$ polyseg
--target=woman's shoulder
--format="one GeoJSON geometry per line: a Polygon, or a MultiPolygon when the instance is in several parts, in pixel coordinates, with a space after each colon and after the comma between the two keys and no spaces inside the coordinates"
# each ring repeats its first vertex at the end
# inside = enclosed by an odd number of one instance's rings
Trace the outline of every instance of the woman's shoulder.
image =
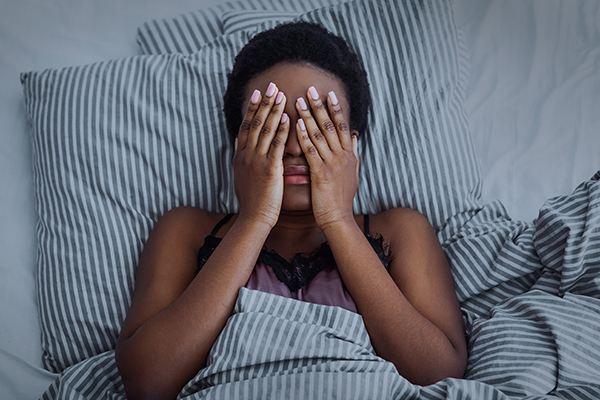
{"type": "MultiPolygon", "coordinates": [[[[227,214],[210,212],[196,207],[184,206],[180,206],[170,210],[161,217],[155,226],[155,230],[159,230],[167,234],[177,235],[183,240],[192,244],[196,247],[201,246],[206,236],[210,234],[213,229],[227,214]]],[[[220,230],[220,233],[228,229],[231,221],[220,230]]]]}
{"type": "Polygon", "coordinates": [[[392,208],[377,214],[370,215],[371,226],[385,226],[399,224],[397,223],[406,224],[423,223],[425,222],[429,223],[425,217],[418,211],[410,208],[400,207],[392,208]]]}
{"type": "Polygon", "coordinates": [[[200,208],[189,206],[180,206],[172,209],[166,212],[160,219],[162,220],[177,221],[180,223],[185,223],[186,221],[193,222],[208,222],[217,221],[225,216],[227,214],[210,212],[200,208]]]}
{"type": "Polygon", "coordinates": [[[429,221],[418,211],[413,209],[402,207],[398,207],[387,210],[377,214],[370,215],[370,231],[374,233],[381,234],[385,239],[390,241],[399,236],[407,233],[433,229],[429,221]]]}
{"type": "Polygon", "coordinates": [[[395,208],[372,216],[371,232],[382,235],[395,261],[390,266],[390,273],[394,275],[401,270],[403,279],[410,277],[420,279],[426,277],[420,271],[428,265],[425,261],[434,259],[439,260],[442,266],[446,262],[435,230],[425,216],[418,211],[406,208],[395,208]]]}

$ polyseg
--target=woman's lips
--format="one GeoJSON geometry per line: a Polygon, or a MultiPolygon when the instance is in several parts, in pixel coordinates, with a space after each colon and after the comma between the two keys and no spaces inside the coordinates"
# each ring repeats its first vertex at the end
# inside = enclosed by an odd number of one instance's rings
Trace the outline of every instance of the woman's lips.
{"type": "Polygon", "coordinates": [[[291,165],[284,168],[284,183],[289,184],[310,184],[310,172],[308,166],[298,165],[291,165]]]}

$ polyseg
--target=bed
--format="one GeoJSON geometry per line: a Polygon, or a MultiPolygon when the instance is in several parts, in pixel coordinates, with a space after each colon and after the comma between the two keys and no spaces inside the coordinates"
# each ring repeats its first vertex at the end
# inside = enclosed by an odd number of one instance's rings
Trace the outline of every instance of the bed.
{"type": "MultiPolygon", "coordinates": [[[[465,379],[444,381],[423,389],[409,384],[375,356],[359,320],[353,313],[278,299],[258,292],[242,290],[228,332],[214,348],[212,369],[201,372],[182,392],[182,398],[228,398],[232,393],[251,394],[258,399],[275,386],[286,399],[292,386],[298,398],[339,393],[346,398],[425,398],[429,399],[600,398],[600,114],[600,5],[595,0],[559,1],[455,0],[445,12],[451,39],[460,44],[454,60],[457,90],[446,95],[461,102],[447,104],[457,126],[469,126],[462,143],[469,153],[465,176],[443,169],[439,182],[460,178],[457,185],[441,185],[442,194],[430,204],[416,195],[401,200],[425,212],[433,222],[452,267],[468,330],[470,358],[465,379]],[[262,337],[256,315],[264,325],[284,314],[296,337],[307,337],[304,344],[286,347],[297,352],[268,359],[266,347],[243,359],[238,355],[252,353],[236,335],[251,331],[262,337]],[[320,360],[317,364],[286,365],[280,358],[320,360]],[[439,210],[440,197],[459,199],[439,210]],[[235,378],[226,373],[232,368],[245,372],[235,378]],[[272,369],[252,369],[260,363],[272,365],[272,369]],[[349,353],[355,355],[351,363],[340,362],[349,353]],[[337,335],[347,347],[330,340],[337,335]],[[317,320],[322,329],[311,329],[317,320]]],[[[122,387],[111,363],[111,332],[89,349],[58,335],[51,341],[53,318],[44,304],[47,282],[67,280],[64,275],[46,280],[37,267],[53,259],[43,241],[53,234],[49,204],[61,208],[59,197],[46,204],[43,195],[63,179],[41,168],[53,165],[46,146],[57,144],[57,158],[69,150],[93,145],[83,139],[44,141],[34,116],[45,96],[34,96],[60,78],[77,83],[79,77],[127,70],[128,66],[148,63],[148,77],[169,65],[186,65],[185,53],[193,53],[222,33],[212,26],[227,30],[235,47],[254,29],[269,27],[269,21],[281,21],[307,14],[315,20],[350,6],[343,1],[315,1],[304,9],[285,7],[286,2],[258,2],[271,5],[270,14],[251,12],[238,5],[225,6],[216,0],[161,2],[156,1],[92,2],[26,0],[1,5],[0,17],[2,100],[0,138],[1,219],[0,340],[0,397],[9,399],[48,398],[122,398],[122,387]],[[203,19],[206,30],[200,33],[193,23],[203,19]],[[49,68],[68,72],[42,75],[49,68]]],[[[157,178],[155,203],[148,214],[137,215],[138,208],[124,208],[123,215],[141,220],[139,234],[126,238],[137,252],[158,214],[199,189],[195,186],[175,185],[172,194],[161,196],[174,186],[157,178]]],[[[226,169],[203,168],[224,182],[214,200],[197,198],[215,209],[233,207],[226,169]]],[[[367,193],[382,189],[366,187],[355,205],[358,210],[376,210],[394,203],[394,196],[372,203],[367,193]]],[[[96,196],[112,189],[94,184],[114,181],[108,168],[106,180],[84,171],[89,180],[76,184],[96,196]]],[[[122,303],[126,305],[131,283],[123,278],[122,303]]],[[[89,217],[111,213],[84,207],[89,217]]],[[[109,153],[101,153],[97,161],[111,166],[109,153]]],[[[103,226],[100,219],[83,228],[96,237],[90,226],[103,226]]],[[[93,260],[95,256],[75,254],[73,260],[93,260]]],[[[193,152],[181,159],[191,163],[199,157],[193,152]]],[[[84,331],[93,336],[96,331],[92,322],[84,331]]],[[[76,309],[86,302],[66,301],[76,309]]],[[[177,170],[177,165],[164,164],[164,170],[177,170]]],[[[123,209],[120,197],[111,204],[123,209]]],[[[376,160],[365,166],[377,171],[376,160]]],[[[117,325],[119,314],[107,317],[117,325]]],[[[45,99],[56,98],[60,92],[50,93],[45,99]]],[[[399,154],[410,159],[410,151],[399,154]]],[[[98,280],[117,279],[108,275],[98,280]]]]}

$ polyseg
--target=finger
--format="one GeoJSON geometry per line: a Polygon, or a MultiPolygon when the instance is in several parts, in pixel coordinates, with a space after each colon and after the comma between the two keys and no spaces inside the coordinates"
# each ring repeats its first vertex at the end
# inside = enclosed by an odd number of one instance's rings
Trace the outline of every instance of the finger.
{"type": "Polygon", "coordinates": [[[310,137],[307,131],[305,123],[302,118],[299,118],[296,124],[297,137],[300,145],[306,158],[310,168],[313,168],[321,164],[323,161],[316,147],[310,137]]]}
{"type": "Polygon", "coordinates": [[[246,146],[247,140],[251,125],[251,121],[252,121],[259,107],[259,103],[261,99],[261,92],[255,89],[248,103],[247,109],[239,129],[238,138],[238,146],[243,150],[246,146]]]}
{"type": "Polygon", "coordinates": [[[342,148],[346,150],[352,150],[352,143],[350,131],[348,124],[345,120],[343,111],[341,105],[338,100],[335,92],[331,91],[328,94],[327,99],[329,111],[329,114],[332,119],[336,129],[342,148]]]}
{"type": "Polygon", "coordinates": [[[353,151],[355,155],[357,162],[356,167],[356,171],[357,177],[359,176],[359,172],[360,160],[358,152],[358,139],[356,135],[352,135],[352,139],[351,137],[353,151]]]}
{"type": "Polygon", "coordinates": [[[261,154],[267,154],[270,149],[272,141],[276,135],[287,100],[283,92],[279,92],[275,97],[275,99],[273,107],[261,129],[260,135],[258,140],[257,151],[261,154]]]}
{"type": "Polygon", "coordinates": [[[283,112],[281,119],[277,132],[270,144],[269,155],[273,160],[279,160],[283,159],[285,148],[289,133],[290,124],[290,120],[287,114],[283,112]]]}
{"type": "Polygon", "coordinates": [[[308,106],[304,98],[301,97],[296,100],[296,108],[299,115],[304,127],[304,131],[307,132],[310,140],[320,156],[324,159],[329,159],[332,154],[332,152],[325,136],[321,131],[308,108],[308,106]]]}
{"type": "MultiPolygon", "coordinates": [[[[327,111],[328,105],[326,98],[322,99],[314,86],[311,86],[307,92],[310,107],[316,123],[328,142],[330,149],[335,152],[341,148],[341,146],[336,129],[335,125],[330,118],[328,110],[327,111]]],[[[309,122],[307,122],[307,126],[309,126],[309,122]]]]}
{"type": "MultiPolygon", "coordinates": [[[[271,82],[266,91],[259,104],[258,109],[255,114],[250,123],[250,125],[246,147],[257,147],[259,137],[274,103],[278,92],[277,86],[271,82]]],[[[266,128],[270,130],[270,127],[266,128]]]]}

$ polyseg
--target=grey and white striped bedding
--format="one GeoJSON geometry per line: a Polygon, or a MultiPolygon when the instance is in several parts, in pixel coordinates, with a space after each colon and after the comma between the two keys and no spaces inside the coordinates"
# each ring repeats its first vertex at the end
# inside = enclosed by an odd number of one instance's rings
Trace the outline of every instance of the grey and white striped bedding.
{"type": "MultiPolygon", "coordinates": [[[[593,178],[579,186],[573,194],[548,201],[540,211],[540,217],[534,225],[509,221],[498,203],[492,203],[473,215],[472,221],[444,245],[455,247],[449,257],[455,276],[495,277],[496,286],[475,288],[457,279],[457,288],[462,294],[469,336],[469,361],[464,379],[448,379],[426,387],[413,385],[396,373],[394,366],[375,355],[360,315],[335,307],[311,304],[243,288],[230,319],[210,352],[208,364],[181,392],[180,398],[197,399],[414,399],[463,400],[556,399],[587,400],[600,398],[600,171],[593,178]],[[528,278],[519,285],[507,285],[521,264],[529,265],[528,278]],[[479,300],[474,308],[470,302],[481,295],[485,301],[479,300]]],[[[44,395],[45,399],[94,399],[101,398],[124,399],[123,387],[111,350],[88,359],[65,370],[44,395]]]]}
{"type": "MultiPolygon", "coordinates": [[[[546,203],[535,223],[511,221],[500,202],[480,203],[481,180],[462,105],[469,64],[453,20],[450,1],[384,3],[373,0],[358,0],[306,13],[302,18],[318,22],[345,37],[362,56],[371,79],[375,102],[370,118],[369,141],[362,142],[361,189],[355,201],[355,212],[370,213],[401,205],[418,209],[431,220],[451,264],[470,339],[470,358],[466,377],[419,389],[396,375],[385,385],[403,398],[452,399],[540,398],[551,391],[559,398],[586,399],[600,397],[599,376],[600,282],[599,174],[571,195],[546,203]],[[370,26],[348,33],[347,26],[370,26]]],[[[123,387],[114,364],[114,343],[131,298],[135,265],[151,227],[165,211],[179,205],[192,205],[216,211],[235,211],[229,164],[231,157],[220,110],[226,71],[249,34],[240,30],[224,35],[217,31],[191,55],[169,54],[137,57],[23,75],[27,109],[32,125],[36,209],[38,213],[38,291],[46,368],[63,372],[46,394],[45,398],[123,398],[123,387]]],[[[240,308],[264,306],[263,301],[284,301],[273,296],[244,291],[240,308]]],[[[294,383],[323,385],[336,375],[323,373],[300,375],[294,383]]],[[[374,383],[391,375],[383,371],[382,377],[367,374],[351,381],[370,394],[374,383]]],[[[255,369],[234,368],[244,379],[238,388],[244,392],[251,373],[266,373],[260,365],[255,369]]],[[[283,339],[292,315],[285,315],[272,329],[283,339]]],[[[295,305],[310,317],[318,308],[304,303],[295,305]]],[[[349,368],[363,360],[346,353],[349,368]]],[[[390,364],[379,362],[371,366],[386,372],[390,364]]],[[[357,324],[346,321],[338,337],[357,324]]],[[[347,316],[333,308],[331,314],[347,316]]],[[[190,385],[187,394],[200,388],[190,385]]]]}

